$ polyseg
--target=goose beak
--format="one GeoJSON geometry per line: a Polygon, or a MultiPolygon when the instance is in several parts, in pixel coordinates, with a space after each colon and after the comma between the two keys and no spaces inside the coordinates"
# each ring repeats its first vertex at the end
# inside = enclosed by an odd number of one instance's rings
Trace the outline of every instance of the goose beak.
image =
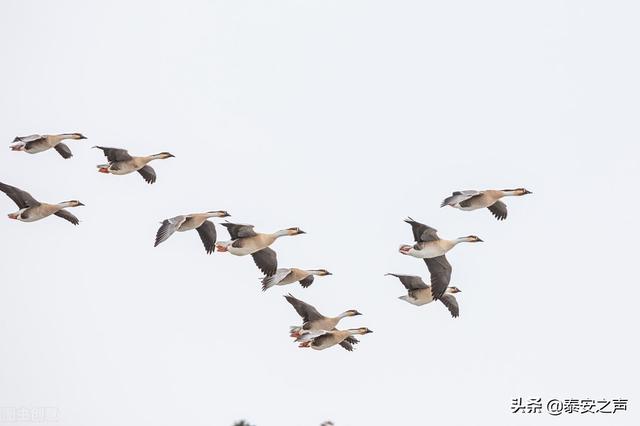
{"type": "Polygon", "coordinates": [[[82,202],[78,202],[78,206],[85,206],[82,202]]]}
{"type": "Polygon", "coordinates": [[[79,134],[79,138],[80,140],[84,139],[87,139],[87,137],[81,134],[80,136],[79,134]]]}
{"type": "Polygon", "coordinates": [[[525,190],[524,194],[533,194],[533,192],[528,190],[525,190]]]}

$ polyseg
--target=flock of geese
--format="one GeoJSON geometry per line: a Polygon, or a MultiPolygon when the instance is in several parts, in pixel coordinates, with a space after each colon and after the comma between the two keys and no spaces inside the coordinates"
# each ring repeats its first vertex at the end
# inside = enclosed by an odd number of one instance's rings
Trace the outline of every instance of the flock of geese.
{"type": "MultiPolygon", "coordinates": [[[[306,233],[296,226],[271,233],[256,232],[253,225],[222,222],[230,237],[230,241],[218,241],[216,227],[210,218],[225,218],[231,215],[226,211],[218,210],[181,215],[163,220],[156,234],[155,247],[164,242],[176,232],[197,231],[207,254],[217,251],[239,256],[251,255],[255,264],[265,276],[261,280],[263,292],[274,286],[281,286],[299,282],[303,288],[309,287],[317,277],[332,275],[325,269],[278,268],[277,254],[271,247],[279,237],[300,235],[306,233]]],[[[446,257],[447,253],[460,243],[472,243],[483,242],[478,236],[471,235],[450,240],[439,238],[436,229],[409,218],[404,221],[412,227],[414,243],[400,246],[399,253],[424,260],[430,275],[429,285],[419,276],[396,274],[386,274],[399,279],[407,291],[400,299],[419,307],[438,300],[447,308],[453,317],[459,317],[459,308],[455,295],[461,291],[450,284],[452,268],[446,257]]],[[[334,317],[324,316],[313,306],[289,294],[285,297],[302,319],[302,325],[290,327],[290,335],[301,347],[322,350],[338,345],[349,351],[360,341],[354,336],[372,333],[368,328],[362,327],[343,330],[336,328],[342,319],[362,315],[356,309],[350,309],[334,317]]],[[[25,222],[33,222],[54,215],[78,225],[80,220],[66,209],[85,205],[76,199],[53,204],[37,201],[26,191],[0,182],[0,189],[18,206],[19,211],[8,214],[9,218],[25,222]]],[[[446,198],[441,205],[469,211],[487,208],[497,220],[506,220],[508,208],[501,198],[512,196],[523,196],[532,192],[522,188],[505,190],[459,191],[446,198]]],[[[102,151],[109,163],[96,166],[100,173],[123,175],[138,172],[148,184],[156,183],[156,171],[149,165],[150,161],[172,158],[173,154],[166,152],[145,156],[132,156],[125,149],[94,146],[102,151]]],[[[80,133],[65,133],[54,135],[33,135],[15,138],[10,146],[12,150],[34,154],[54,149],[66,160],[72,157],[71,149],[62,141],[88,139],[80,133]]]]}

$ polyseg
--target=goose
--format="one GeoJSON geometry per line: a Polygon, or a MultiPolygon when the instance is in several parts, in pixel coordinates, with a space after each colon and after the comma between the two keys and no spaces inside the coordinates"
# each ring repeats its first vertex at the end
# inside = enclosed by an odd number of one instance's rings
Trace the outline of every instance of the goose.
{"type": "MultiPolygon", "coordinates": [[[[388,273],[384,275],[397,277],[407,290],[407,295],[400,296],[399,299],[403,300],[416,306],[421,306],[430,303],[434,300],[430,286],[424,283],[421,277],[410,275],[401,275],[392,273],[388,273]]],[[[451,286],[446,289],[444,294],[439,299],[449,311],[454,318],[459,317],[459,307],[456,299],[454,295],[462,291],[455,286],[451,286]]]]}
{"type": "Polygon", "coordinates": [[[13,142],[10,146],[11,150],[16,151],[22,151],[33,154],[45,151],[54,148],[64,159],[68,159],[72,157],[72,153],[68,146],[61,141],[66,140],[75,140],[88,139],[80,133],[63,133],[65,134],[49,135],[40,135],[36,134],[22,137],[15,137],[13,142]]]}
{"type": "Polygon", "coordinates": [[[303,333],[296,341],[300,342],[299,347],[302,348],[306,348],[310,347],[316,350],[323,350],[339,344],[348,351],[353,351],[353,347],[349,340],[351,339],[355,339],[354,335],[362,335],[374,332],[366,327],[361,327],[361,328],[342,330],[333,330],[329,331],[325,330],[317,330],[303,333]]]}
{"type": "MultiPolygon", "coordinates": [[[[290,326],[290,336],[296,338],[300,337],[304,332],[323,330],[333,330],[343,318],[361,315],[357,310],[351,309],[344,312],[336,317],[327,317],[319,313],[315,307],[300,300],[290,294],[283,297],[294,307],[298,314],[303,318],[303,326],[290,326]]],[[[341,346],[350,351],[350,345],[357,344],[358,340],[352,337],[347,339],[341,346]]]]}
{"type": "Polygon", "coordinates": [[[110,173],[116,175],[125,175],[137,171],[147,183],[152,184],[156,182],[156,174],[154,170],[148,163],[154,160],[172,158],[176,156],[168,152],[162,152],[154,155],[137,157],[131,155],[124,149],[95,146],[93,148],[101,149],[110,163],[98,165],[98,171],[102,173],[110,173]]]}
{"type": "Polygon", "coordinates": [[[7,216],[10,218],[24,222],[33,222],[49,216],[53,214],[66,220],[75,225],[79,224],[79,219],[64,208],[72,207],[85,206],[80,201],[74,200],[66,201],[56,204],[43,203],[36,200],[27,192],[12,186],[0,182],[0,191],[4,192],[8,197],[16,203],[20,210],[7,216]]]}
{"type": "Polygon", "coordinates": [[[458,244],[464,242],[475,243],[484,241],[474,235],[458,238],[454,240],[444,240],[439,238],[436,229],[415,221],[410,217],[404,221],[412,226],[413,235],[416,242],[414,246],[406,245],[402,245],[399,250],[401,254],[424,259],[431,276],[431,287],[434,299],[440,299],[449,285],[452,271],[451,266],[445,256],[445,254],[458,244]]]}
{"type": "Polygon", "coordinates": [[[468,211],[487,208],[497,220],[501,221],[507,219],[507,205],[499,199],[509,196],[521,196],[533,193],[525,188],[518,188],[516,189],[494,190],[488,190],[480,191],[472,190],[458,191],[454,192],[442,202],[441,207],[450,206],[461,210],[468,211]]]}
{"type": "Polygon", "coordinates": [[[333,275],[325,269],[315,269],[307,270],[296,268],[281,268],[276,270],[275,274],[271,276],[266,276],[261,279],[262,285],[262,290],[265,291],[275,285],[279,285],[280,286],[290,284],[298,281],[304,289],[308,287],[314,282],[314,276],[322,276],[333,275]]]}
{"type": "Polygon", "coordinates": [[[221,224],[228,229],[231,241],[225,242],[220,242],[216,243],[216,249],[221,252],[228,252],[234,255],[239,256],[252,255],[256,265],[265,275],[270,276],[275,274],[277,270],[277,257],[276,252],[269,247],[279,238],[283,236],[292,236],[306,234],[300,228],[294,227],[281,230],[274,233],[255,233],[253,225],[241,224],[227,222],[221,224]]]}
{"type": "Polygon", "coordinates": [[[196,229],[205,248],[206,254],[211,254],[215,249],[215,244],[217,236],[215,225],[207,219],[215,217],[221,218],[230,216],[227,211],[219,210],[217,211],[211,211],[203,213],[197,213],[185,215],[181,215],[164,220],[157,232],[154,247],[165,241],[177,231],[182,232],[196,229]]]}

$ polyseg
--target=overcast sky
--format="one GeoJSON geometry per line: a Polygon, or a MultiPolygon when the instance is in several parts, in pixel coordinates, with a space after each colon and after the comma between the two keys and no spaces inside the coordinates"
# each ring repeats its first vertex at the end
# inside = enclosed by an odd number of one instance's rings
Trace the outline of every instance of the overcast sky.
{"type": "Polygon", "coordinates": [[[243,417],[260,426],[314,426],[329,418],[339,426],[410,424],[475,425],[617,425],[637,424],[639,388],[637,241],[640,114],[639,4],[631,1],[384,1],[362,0],[110,2],[4,0],[0,6],[1,83],[0,136],[7,146],[17,134],[83,132],[89,140],[68,142],[75,156],[65,161],[54,150],[35,155],[0,150],[0,181],[25,189],[42,201],[80,200],[87,205],[73,210],[83,222],[77,228],[55,216],[33,224],[11,221],[3,215],[17,210],[10,199],[0,196],[2,277],[0,300],[0,407],[57,407],[59,423],[70,426],[155,425],[223,426],[243,417]],[[302,290],[298,284],[260,292],[259,272],[250,259],[220,252],[207,257],[195,232],[176,234],[158,248],[152,247],[159,220],[181,213],[228,209],[234,219],[266,232],[299,225],[308,234],[276,241],[280,267],[325,268],[335,273],[302,290]],[[441,304],[416,307],[397,299],[406,290],[385,272],[427,275],[423,261],[398,254],[398,245],[411,242],[410,227],[401,221],[407,214],[436,228],[444,239],[476,234],[486,243],[460,245],[449,254],[461,312],[455,321],[441,304]],[[331,316],[353,307],[365,315],[344,320],[340,326],[372,328],[352,354],[338,347],[320,352],[296,348],[286,332],[301,320],[281,295],[289,292],[331,316]],[[630,412],[613,415],[513,415],[510,411],[511,398],[630,398],[630,412]],[[510,218],[498,223],[488,211],[464,212],[438,206],[452,190],[522,187],[535,194],[507,200],[510,218]],[[95,172],[104,159],[92,145],[123,147],[140,156],[169,150],[177,158],[155,162],[158,183],[148,186],[139,175],[115,176],[95,172]]]}

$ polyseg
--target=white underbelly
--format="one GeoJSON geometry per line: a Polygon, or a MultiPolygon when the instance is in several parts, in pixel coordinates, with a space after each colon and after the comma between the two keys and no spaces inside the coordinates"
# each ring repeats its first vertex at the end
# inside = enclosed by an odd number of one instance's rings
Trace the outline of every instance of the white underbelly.
{"type": "Polygon", "coordinates": [[[238,247],[233,247],[233,245],[228,245],[227,250],[232,254],[238,256],[243,256],[252,254],[260,250],[259,247],[257,250],[256,248],[244,247],[236,248],[238,247]]]}
{"type": "Polygon", "coordinates": [[[470,211],[480,209],[485,207],[481,206],[471,206],[463,207],[458,204],[457,204],[452,207],[465,211],[470,211]]]}
{"type": "Polygon", "coordinates": [[[116,175],[124,175],[129,174],[138,170],[132,168],[128,168],[126,169],[117,169],[119,170],[109,169],[109,171],[110,173],[116,175]]]}
{"type": "Polygon", "coordinates": [[[47,150],[51,148],[51,147],[47,145],[43,145],[39,144],[39,145],[34,146],[24,151],[31,154],[39,153],[47,150]]]}
{"type": "Polygon", "coordinates": [[[438,245],[434,244],[429,244],[424,246],[421,250],[413,250],[411,255],[415,257],[424,259],[425,258],[431,258],[438,257],[444,255],[447,251],[438,245]]]}
{"type": "Polygon", "coordinates": [[[406,295],[404,296],[400,296],[399,299],[403,300],[411,304],[416,306],[420,306],[431,303],[434,299],[431,297],[411,298],[413,297],[406,295]]]}

